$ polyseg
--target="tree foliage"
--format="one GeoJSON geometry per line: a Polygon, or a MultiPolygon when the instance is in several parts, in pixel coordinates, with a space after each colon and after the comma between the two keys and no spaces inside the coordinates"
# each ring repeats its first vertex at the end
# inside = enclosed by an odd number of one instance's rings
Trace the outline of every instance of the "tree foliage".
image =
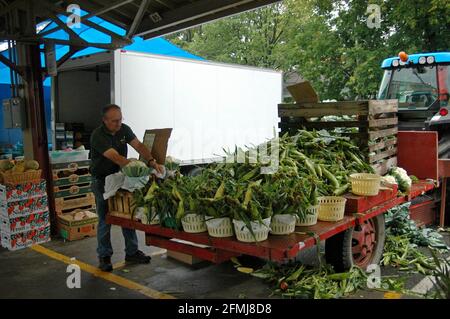
{"type": "Polygon", "coordinates": [[[297,71],[303,78],[310,80],[322,99],[341,99],[372,98],[376,94],[382,74],[380,66],[382,60],[403,50],[410,53],[444,51],[450,48],[450,2],[446,0],[418,0],[414,1],[386,0],[365,1],[361,0],[285,0],[278,3],[256,10],[227,18],[172,35],[168,38],[185,49],[210,60],[272,68],[288,72],[297,71]],[[381,21],[379,28],[369,28],[367,24],[368,16],[367,9],[369,4],[380,5],[381,21]]]}

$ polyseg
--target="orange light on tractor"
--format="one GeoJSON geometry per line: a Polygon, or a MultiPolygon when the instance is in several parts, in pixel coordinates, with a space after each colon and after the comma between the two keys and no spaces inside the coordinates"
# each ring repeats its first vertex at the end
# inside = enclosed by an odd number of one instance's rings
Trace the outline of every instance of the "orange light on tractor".
{"type": "Polygon", "coordinates": [[[407,62],[409,57],[407,53],[403,51],[401,51],[398,55],[401,61],[403,62],[407,62]]]}

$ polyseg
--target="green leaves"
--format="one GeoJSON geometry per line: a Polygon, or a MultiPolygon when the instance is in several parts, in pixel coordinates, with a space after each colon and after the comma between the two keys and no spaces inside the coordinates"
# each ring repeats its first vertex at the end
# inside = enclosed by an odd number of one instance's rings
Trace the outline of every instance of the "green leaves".
{"type": "Polygon", "coordinates": [[[185,49],[209,60],[272,68],[284,71],[288,79],[301,77],[312,82],[321,99],[339,99],[372,98],[376,95],[382,75],[380,64],[383,59],[396,55],[402,50],[411,53],[445,51],[450,47],[449,29],[444,26],[450,25],[450,7],[447,0],[416,1],[380,0],[367,1],[359,0],[340,1],[324,0],[285,0],[285,1],[175,34],[167,38],[185,49]],[[368,15],[366,11],[369,3],[381,5],[381,28],[368,28],[367,23],[368,15]]]}
{"type": "Polygon", "coordinates": [[[315,269],[309,268],[303,265],[296,264],[284,265],[282,266],[268,263],[262,268],[252,272],[250,275],[267,280],[273,285],[273,293],[281,296],[285,298],[304,298],[325,299],[338,298],[346,296],[354,292],[367,286],[367,275],[360,269],[356,267],[351,268],[348,272],[342,273],[335,273],[330,266],[315,269]]]}
{"type": "MultiPolygon", "coordinates": [[[[279,139],[279,152],[285,156],[280,162],[278,169],[274,174],[261,174],[262,163],[213,163],[208,166],[198,175],[191,177],[178,174],[173,178],[158,183],[154,181],[144,189],[145,197],[139,191],[137,196],[139,203],[158,213],[160,219],[165,226],[179,228],[181,223],[181,218],[187,214],[207,215],[215,218],[230,217],[243,221],[250,230],[250,221],[260,222],[274,214],[286,214],[297,215],[302,220],[306,219],[307,209],[312,205],[316,205],[318,196],[344,193],[348,188],[348,179],[349,171],[363,172],[365,168],[364,163],[358,163],[351,157],[346,157],[344,152],[350,149],[358,155],[358,150],[354,145],[339,137],[323,131],[319,132],[300,131],[294,136],[285,136],[279,139]]],[[[243,158],[250,158],[250,149],[243,153],[243,158]]]]}

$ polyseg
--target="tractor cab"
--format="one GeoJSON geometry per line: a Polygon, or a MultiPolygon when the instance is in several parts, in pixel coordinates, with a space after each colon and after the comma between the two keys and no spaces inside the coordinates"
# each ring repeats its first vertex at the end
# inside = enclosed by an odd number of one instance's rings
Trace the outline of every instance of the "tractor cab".
{"type": "Polygon", "coordinates": [[[384,73],[379,92],[378,99],[398,99],[399,103],[399,130],[436,130],[440,132],[447,131],[447,127],[450,126],[450,115],[448,115],[450,84],[450,52],[413,54],[408,56],[405,52],[401,52],[398,57],[389,58],[383,61],[382,66],[384,73]]]}

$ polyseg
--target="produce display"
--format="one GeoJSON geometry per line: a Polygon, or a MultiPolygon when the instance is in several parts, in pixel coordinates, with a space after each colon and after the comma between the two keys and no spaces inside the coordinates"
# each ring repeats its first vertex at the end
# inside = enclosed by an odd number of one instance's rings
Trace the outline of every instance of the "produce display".
{"type": "Polygon", "coordinates": [[[142,177],[150,175],[151,171],[151,168],[150,168],[143,162],[136,159],[131,159],[131,162],[124,167],[122,169],[123,174],[127,176],[128,177],[142,177]]]}
{"type": "MultiPolygon", "coordinates": [[[[409,213],[410,202],[391,208],[386,214],[386,242],[381,265],[395,267],[401,271],[401,275],[387,276],[383,275],[380,279],[380,286],[372,288],[381,291],[397,292],[405,295],[432,298],[448,298],[450,285],[449,274],[448,248],[443,240],[443,236],[432,229],[426,228],[419,229],[410,218],[409,213]],[[435,290],[425,295],[406,289],[407,276],[410,273],[418,273],[435,276],[435,290]]],[[[361,290],[371,288],[367,286],[368,274],[363,270],[355,266],[345,272],[336,273],[330,265],[321,264],[317,267],[310,267],[297,262],[285,264],[266,263],[262,268],[256,270],[243,266],[237,258],[231,258],[238,271],[267,281],[270,285],[273,295],[280,296],[284,298],[311,298],[318,299],[341,298],[361,290]]],[[[321,258],[319,249],[317,258],[321,258]]]]}
{"type": "Polygon", "coordinates": [[[437,249],[447,252],[449,248],[445,243],[442,235],[430,228],[423,228],[419,229],[413,220],[412,221],[409,214],[410,202],[391,208],[386,214],[386,234],[387,234],[382,261],[382,265],[390,265],[398,268],[402,271],[413,272],[419,272],[423,274],[430,274],[436,267],[436,260],[420,251],[418,247],[427,247],[431,249],[437,249]]]}
{"type": "Polygon", "coordinates": [[[38,170],[39,168],[39,164],[37,161],[33,160],[16,160],[18,161],[4,159],[6,160],[0,160],[0,171],[6,174],[18,173],[22,173],[28,171],[38,170]]]}
{"type": "MultiPolygon", "coordinates": [[[[311,132],[302,130],[293,136],[285,135],[279,139],[279,168],[272,174],[261,174],[261,168],[267,165],[260,163],[252,163],[251,158],[254,153],[251,149],[244,152],[245,163],[230,161],[211,164],[198,175],[193,177],[183,176],[178,173],[172,178],[159,183],[152,181],[141,190],[135,192],[134,196],[137,206],[145,206],[147,212],[156,211],[162,226],[179,229],[183,217],[188,214],[197,214],[220,218],[227,217],[244,222],[249,230],[252,221],[261,222],[275,214],[287,214],[296,215],[301,219],[305,219],[309,207],[317,204],[319,196],[333,195],[338,197],[349,190],[349,174],[364,172],[372,173],[372,168],[363,161],[363,156],[358,147],[351,142],[349,138],[337,136],[326,131],[311,132]]],[[[267,149],[271,149],[272,140],[266,143],[267,149]]],[[[237,148],[234,153],[226,154],[231,157],[238,153],[237,148]]]]}
{"type": "Polygon", "coordinates": [[[412,183],[412,179],[404,169],[399,167],[395,167],[391,169],[390,169],[387,176],[384,178],[389,178],[392,182],[392,177],[394,178],[396,183],[399,187],[399,191],[404,192],[408,192],[411,188],[412,183]]]}
{"type": "MultiPolygon", "coordinates": [[[[311,267],[296,263],[281,265],[270,263],[255,271],[251,268],[243,267],[235,258],[236,268],[239,271],[264,280],[270,284],[273,295],[291,299],[297,298],[302,299],[331,299],[342,298],[353,294],[359,290],[367,289],[368,275],[365,271],[355,266],[350,269],[346,272],[336,273],[330,265],[322,265],[319,267],[311,267]]],[[[411,295],[415,294],[405,289],[405,278],[401,278],[382,276],[380,286],[377,290],[382,291],[394,291],[411,295]]]]}

